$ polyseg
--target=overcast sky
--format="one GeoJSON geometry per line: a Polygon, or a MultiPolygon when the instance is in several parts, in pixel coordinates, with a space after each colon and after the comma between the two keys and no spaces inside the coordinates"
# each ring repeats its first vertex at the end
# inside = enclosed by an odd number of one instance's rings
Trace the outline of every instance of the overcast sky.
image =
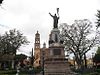
{"type": "Polygon", "coordinates": [[[0,9],[0,33],[4,33],[5,30],[7,30],[15,28],[18,30],[19,30],[27,37],[30,42],[31,43],[27,46],[21,47],[19,51],[19,52],[23,52],[29,54],[31,50],[34,46],[35,32],[36,34],[37,30],[39,31],[41,38],[41,48],[44,41],[45,42],[48,44],[48,37],[51,30],[53,26],[53,21],[49,14],[48,13],[54,14],[56,12],[56,8],[59,8],[59,12],[60,16],[59,24],[62,23],[72,24],[76,19],[88,19],[94,23],[96,21],[96,17],[95,16],[97,12],[98,9],[100,9],[100,0],[4,0],[2,5],[0,9]]]}

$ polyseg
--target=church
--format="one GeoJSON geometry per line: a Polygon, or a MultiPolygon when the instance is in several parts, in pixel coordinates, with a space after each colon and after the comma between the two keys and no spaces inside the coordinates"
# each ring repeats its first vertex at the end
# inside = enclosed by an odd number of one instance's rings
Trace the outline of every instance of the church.
{"type": "Polygon", "coordinates": [[[37,32],[35,35],[34,51],[34,67],[40,66],[44,69],[43,70],[44,75],[71,75],[70,73],[70,69],[68,61],[65,57],[65,53],[64,48],[63,41],[60,37],[60,30],[58,28],[58,24],[59,16],[58,14],[52,15],[50,14],[52,13],[49,13],[51,17],[52,17],[54,21],[53,24],[53,28],[50,33],[49,36],[49,41],[48,39],[49,46],[50,47],[46,48],[46,44],[44,42],[43,47],[44,48],[40,48],[40,35],[38,31],[37,32]]]}

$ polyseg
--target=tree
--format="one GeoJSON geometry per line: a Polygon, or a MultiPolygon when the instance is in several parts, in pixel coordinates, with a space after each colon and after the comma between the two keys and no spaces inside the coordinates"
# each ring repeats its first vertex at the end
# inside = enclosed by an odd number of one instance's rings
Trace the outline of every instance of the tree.
{"type": "Polygon", "coordinates": [[[99,62],[100,64],[100,47],[98,47],[97,51],[94,57],[93,58],[93,62],[97,65],[99,62]]]}
{"type": "Polygon", "coordinates": [[[3,0],[0,0],[0,4],[2,4],[3,0]]]}
{"type": "Polygon", "coordinates": [[[97,10],[97,16],[96,14],[97,20],[96,24],[97,22],[97,29],[100,25],[100,10],[97,10]]]}
{"type": "Polygon", "coordinates": [[[1,36],[0,37],[0,52],[3,54],[15,54],[16,56],[16,52],[20,47],[21,46],[24,44],[27,44],[28,42],[25,36],[23,36],[23,34],[19,31],[15,29],[11,30],[7,31],[9,32],[5,32],[5,34],[1,36]]]}
{"type": "Polygon", "coordinates": [[[20,62],[27,58],[27,56],[23,54],[19,54],[15,56],[15,60],[20,62]]]}
{"type": "Polygon", "coordinates": [[[89,20],[85,19],[82,20],[75,20],[73,24],[72,25],[68,25],[65,23],[61,24],[60,29],[61,27],[61,37],[62,37],[64,41],[65,49],[67,52],[70,52],[74,54],[76,63],[77,63],[79,68],[83,68],[81,67],[84,65],[84,61],[83,60],[84,58],[86,63],[86,54],[90,49],[91,51],[91,48],[100,43],[99,34],[100,33],[95,32],[94,34],[94,31],[92,29],[92,24],[89,20]]]}
{"type": "Polygon", "coordinates": [[[96,54],[100,54],[100,48],[99,46],[97,51],[96,54]]]}
{"type": "Polygon", "coordinates": [[[27,58],[27,56],[23,54],[18,54],[20,55],[17,55],[14,57],[15,61],[16,64],[14,65],[18,64],[18,62],[23,63],[23,60],[27,58]]]}

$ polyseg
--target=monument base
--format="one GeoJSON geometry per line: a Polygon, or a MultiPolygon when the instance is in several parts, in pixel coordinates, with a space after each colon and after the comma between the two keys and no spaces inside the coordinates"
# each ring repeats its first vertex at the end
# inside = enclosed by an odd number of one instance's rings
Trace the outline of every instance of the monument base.
{"type": "Polygon", "coordinates": [[[71,72],[68,61],[65,59],[51,59],[53,60],[49,59],[45,61],[45,66],[44,64],[45,69],[44,72],[45,70],[45,75],[73,75],[69,73],[71,73],[71,72]]]}

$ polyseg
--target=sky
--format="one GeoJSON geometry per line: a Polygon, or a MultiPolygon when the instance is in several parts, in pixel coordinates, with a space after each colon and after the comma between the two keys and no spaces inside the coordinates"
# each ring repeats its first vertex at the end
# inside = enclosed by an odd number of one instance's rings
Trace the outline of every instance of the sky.
{"type": "Polygon", "coordinates": [[[22,46],[18,51],[18,53],[24,53],[28,55],[29,55],[33,47],[34,50],[34,44],[35,34],[37,31],[38,30],[40,34],[41,46],[42,48],[42,44],[45,42],[46,42],[48,46],[48,42],[49,36],[51,29],[52,31],[53,25],[53,20],[49,14],[49,12],[53,15],[55,14],[56,10],[56,8],[59,8],[59,13],[60,17],[59,24],[64,23],[71,24],[77,19],[88,19],[94,24],[96,20],[95,14],[96,15],[98,9],[100,9],[100,0],[4,0],[0,8],[0,33],[2,34],[6,31],[10,29],[12,29],[16,28],[16,29],[21,31],[27,38],[30,42],[30,44],[26,46],[27,45],[22,46]]]}

